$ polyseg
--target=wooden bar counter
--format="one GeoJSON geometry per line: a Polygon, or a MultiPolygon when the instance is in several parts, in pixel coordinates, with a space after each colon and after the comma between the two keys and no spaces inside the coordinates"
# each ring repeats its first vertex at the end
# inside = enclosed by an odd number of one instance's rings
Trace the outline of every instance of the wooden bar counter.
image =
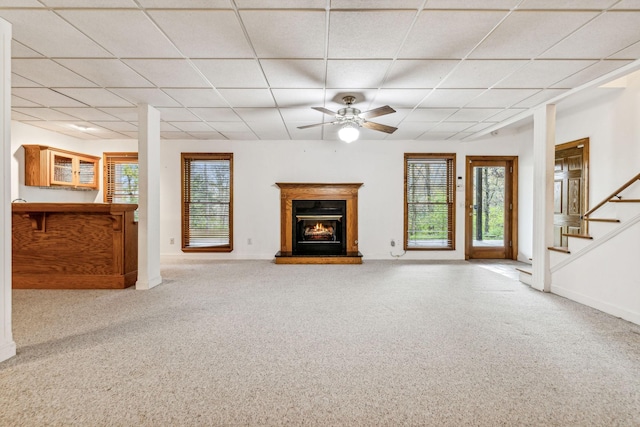
{"type": "Polygon", "coordinates": [[[138,247],[138,235],[137,224],[134,219],[135,204],[71,203],[12,203],[12,276],[13,288],[20,289],[121,289],[134,285],[137,279],[138,247]]]}

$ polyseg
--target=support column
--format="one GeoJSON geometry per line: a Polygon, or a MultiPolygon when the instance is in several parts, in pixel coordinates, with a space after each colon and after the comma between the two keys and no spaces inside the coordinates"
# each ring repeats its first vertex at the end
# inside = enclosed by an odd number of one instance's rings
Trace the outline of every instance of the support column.
{"type": "Polygon", "coordinates": [[[11,222],[11,122],[11,49],[12,28],[10,23],[0,18],[0,159],[0,233],[3,237],[0,244],[0,362],[16,355],[16,346],[12,336],[12,287],[11,274],[12,256],[11,237],[12,233],[11,222]]]}
{"type": "Polygon", "coordinates": [[[138,153],[139,175],[139,210],[138,233],[138,279],[136,283],[136,290],[145,290],[150,289],[162,283],[162,278],[160,274],[160,142],[160,112],[147,104],[138,105],[138,153]]]}
{"type": "Polygon", "coordinates": [[[533,155],[534,159],[533,202],[533,275],[532,287],[541,291],[550,292],[551,280],[549,247],[553,245],[553,209],[555,141],[556,111],[555,105],[547,105],[537,110],[534,114],[534,128],[533,155]]]}

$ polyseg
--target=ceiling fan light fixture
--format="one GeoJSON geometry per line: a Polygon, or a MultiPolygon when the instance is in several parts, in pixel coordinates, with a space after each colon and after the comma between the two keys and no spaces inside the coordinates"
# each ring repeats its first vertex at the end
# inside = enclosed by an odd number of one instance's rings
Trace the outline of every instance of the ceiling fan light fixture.
{"type": "Polygon", "coordinates": [[[345,123],[338,133],[339,138],[344,142],[351,143],[359,138],[359,131],[357,127],[354,123],[345,123]]]}

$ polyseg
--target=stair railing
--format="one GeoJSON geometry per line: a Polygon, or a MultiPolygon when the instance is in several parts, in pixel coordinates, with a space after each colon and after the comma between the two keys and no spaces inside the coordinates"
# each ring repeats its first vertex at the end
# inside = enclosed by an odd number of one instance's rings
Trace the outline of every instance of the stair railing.
{"type": "Polygon", "coordinates": [[[599,203],[589,210],[582,215],[582,219],[586,218],[592,214],[598,209],[610,201],[615,197],[622,198],[618,194],[633,184],[635,181],[640,180],[640,173],[639,173],[624,184],[610,195],[604,199],[599,203]]]}

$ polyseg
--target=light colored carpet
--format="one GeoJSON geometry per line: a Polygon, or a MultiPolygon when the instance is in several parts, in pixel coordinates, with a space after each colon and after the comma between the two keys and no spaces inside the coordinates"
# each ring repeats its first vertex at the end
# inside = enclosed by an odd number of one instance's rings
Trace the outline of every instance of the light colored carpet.
{"type": "Polygon", "coordinates": [[[163,264],[164,284],[150,291],[14,290],[14,337],[18,346],[18,356],[0,364],[0,425],[5,426],[226,426],[249,425],[374,426],[423,425],[472,426],[640,426],[640,327],[556,296],[537,292],[513,279],[468,262],[426,263],[403,261],[369,261],[360,266],[276,265],[268,261],[192,262],[163,264]]]}

